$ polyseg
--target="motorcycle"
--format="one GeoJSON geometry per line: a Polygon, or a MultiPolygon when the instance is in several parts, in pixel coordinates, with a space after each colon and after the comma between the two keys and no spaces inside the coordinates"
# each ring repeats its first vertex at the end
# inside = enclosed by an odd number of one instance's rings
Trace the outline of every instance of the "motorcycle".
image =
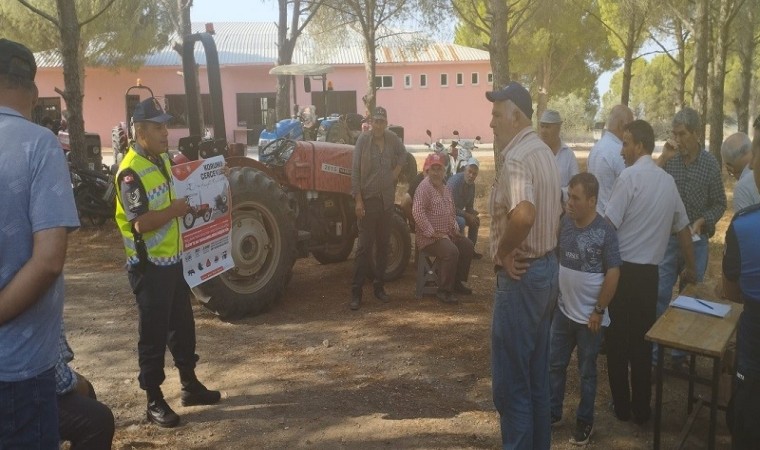
{"type": "Polygon", "coordinates": [[[70,169],[75,203],[81,220],[88,219],[92,225],[98,226],[102,225],[109,219],[114,218],[116,195],[114,181],[114,174],[109,170],[96,171],[76,167],[70,163],[70,169]]]}
{"type": "Polygon", "coordinates": [[[450,153],[456,162],[454,166],[455,173],[458,173],[462,171],[466,168],[467,162],[472,156],[472,151],[478,147],[475,145],[480,143],[481,137],[477,135],[474,140],[472,139],[460,139],[458,130],[454,130],[453,134],[455,137],[451,144],[449,153],[450,153]]]}
{"type": "Polygon", "coordinates": [[[424,144],[432,151],[441,154],[444,158],[446,162],[444,169],[445,177],[446,181],[453,173],[453,167],[449,150],[444,145],[440,140],[434,142],[432,136],[432,132],[427,128],[426,133],[430,140],[431,141],[424,144]]]}

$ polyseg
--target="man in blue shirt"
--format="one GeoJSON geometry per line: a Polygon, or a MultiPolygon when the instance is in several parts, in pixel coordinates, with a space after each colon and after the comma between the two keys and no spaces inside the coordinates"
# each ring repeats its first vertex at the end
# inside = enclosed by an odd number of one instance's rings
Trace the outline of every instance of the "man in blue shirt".
{"type": "MultiPolygon", "coordinates": [[[[724,285],[724,294],[731,301],[744,303],[744,308],[739,320],[737,335],[736,384],[734,400],[733,448],[738,450],[755,449],[760,441],[760,242],[757,232],[760,227],[760,204],[744,209],[735,215],[726,234],[726,246],[723,261],[724,285]]],[[[754,159],[752,164],[756,186],[760,189],[760,137],[756,137],[753,146],[754,159]]]]}
{"type": "MultiPolygon", "coordinates": [[[[477,242],[480,221],[478,216],[479,212],[474,209],[475,185],[475,181],[479,172],[479,163],[476,158],[472,157],[466,163],[465,170],[456,174],[449,178],[447,184],[452,193],[455,206],[456,219],[460,232],[464,231],[465,226],[468,227],[468,231],[467,236],[474,246],[477,242]]],[[[482,254],[476,252],[473,256],[476,260],[482,258],[482,254]]]]}
{"type": "Polygon", "coordinates": [[[38,93],[34,80],[37,68],[33,54],[21,44],[4,39],[0,39],[0,161],[0,204],[4,207],[0,219],[0,335],[0,448],[59,449],[58,421],[54,368],[59,356],[58,342],[64,299],[63,269],[69,231],[79,226],[67,164],[58,141],[49,129],[33,124],[30,119],[38,93]]]}

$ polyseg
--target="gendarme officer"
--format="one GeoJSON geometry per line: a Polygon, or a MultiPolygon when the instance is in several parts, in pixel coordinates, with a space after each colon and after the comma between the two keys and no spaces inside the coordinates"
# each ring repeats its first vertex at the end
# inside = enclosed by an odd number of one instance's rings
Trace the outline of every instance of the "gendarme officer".
{"type": "Polygon", "coordinates": [[[194,318],[190,301],[190,289],[183,277],[181,258],[182,246],[178,220],[190,209],[185,198],[177,198],[172,181],[169,158],[167,154],[168,140],[167,122],[173,117],[164,113],[156,98],[150,98],[138,104],[134,111],[135,144],[128,151],[120,165],[116,179],[117,196],[116,221],[122,235],[127,256],[128,278],[136,298],[139,314],[139,336],[138,349],[140,373],[138,378],[141,388],[147,392],[147,419],[159,426],[168,428],[176,426],[180,419],[165,401],[160,387],[165,378],[164,369],[164,356],[167,345],[179,371],[182,388],[181,397],[183,406],[215,404],[220,400],[220,392],[209,390],[197,380],[194,370],[197,362],[194,318]]]}

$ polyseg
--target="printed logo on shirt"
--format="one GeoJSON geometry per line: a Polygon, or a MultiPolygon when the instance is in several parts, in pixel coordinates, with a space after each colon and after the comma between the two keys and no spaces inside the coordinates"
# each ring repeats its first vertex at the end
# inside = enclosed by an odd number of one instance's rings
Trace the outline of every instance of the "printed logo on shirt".
{"type": "Polygon", "coordinates": [[[134,182],[134,177],[131,175],[125,175],[123,178],[123,182],[128,184],[134,182]]]}

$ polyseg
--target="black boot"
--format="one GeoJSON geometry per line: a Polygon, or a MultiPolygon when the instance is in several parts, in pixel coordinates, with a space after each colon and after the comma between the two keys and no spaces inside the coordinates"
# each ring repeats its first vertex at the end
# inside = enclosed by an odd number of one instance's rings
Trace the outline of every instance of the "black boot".
{"type": "Polygon", "coordinates": [[[182,389],[181,390],[181,402],[183,406],[210,405],[218,403],[221,399],[221,395],[219,391],[207,389],[201,382],[197,380],[194,373],[190,374],[180,372],[182,389]]]}
{"type": "Polygon", "coordinates": [[[172,428],[178,425],[180,421],[180,417],[173,411],[164,399],[160,388],[149,389],[147,393],[148,401],[146,412],[147,420],[163,428],[172,428]]]}

